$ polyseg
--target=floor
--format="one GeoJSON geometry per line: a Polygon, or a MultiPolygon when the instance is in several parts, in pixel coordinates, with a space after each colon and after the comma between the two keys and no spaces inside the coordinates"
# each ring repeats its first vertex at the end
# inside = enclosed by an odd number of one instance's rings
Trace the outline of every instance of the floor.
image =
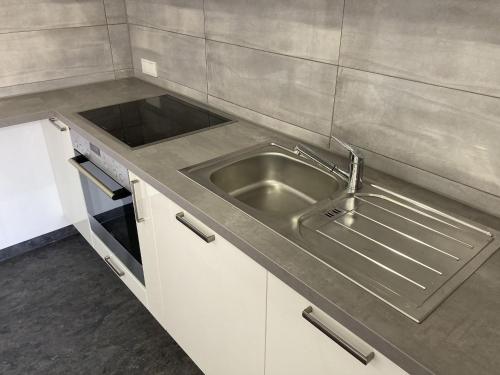
{"type": "Polygon", "coordinates": [[[57,374],[100,374],[189,375],[201,373],[191,360],[117,277],[108,268],[80,235],[75,235],[58,242],[0,263],[0,375],[57,374]]]}

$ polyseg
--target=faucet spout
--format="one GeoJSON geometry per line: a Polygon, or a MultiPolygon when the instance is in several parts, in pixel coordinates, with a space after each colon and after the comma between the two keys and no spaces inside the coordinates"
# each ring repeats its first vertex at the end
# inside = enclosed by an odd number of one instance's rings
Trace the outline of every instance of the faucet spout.
{"type": "Polygon", "coordinates": [[[347,191],[349,194],[353,194],[362,187],[362,183],[364,167],[364,159],[362,153],[356,148],[351,145],[340,140],[337,138],[331,137],[336,141],[348,151],[349,151],[349,171],[347,172],[342,169],[332,162],[326,160],[308,147],[301,144],[297,144],[294,149],[294,153],[300,156],[310,159],[330,172],[343,180],[347,183],[347,191]]]}

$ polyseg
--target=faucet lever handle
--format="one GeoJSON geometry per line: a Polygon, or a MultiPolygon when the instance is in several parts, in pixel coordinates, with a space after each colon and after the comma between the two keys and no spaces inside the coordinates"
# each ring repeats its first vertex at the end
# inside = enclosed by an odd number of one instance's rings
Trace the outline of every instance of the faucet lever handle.
{"type": "Polygon", "coordinates": [[[348,151],[354,156],[359,159],[363,159],[363,154],[358,148],[351,145],[333,136],[332,135],[332,139],[336,141],[338,143],[344,148],[348,151]]]}

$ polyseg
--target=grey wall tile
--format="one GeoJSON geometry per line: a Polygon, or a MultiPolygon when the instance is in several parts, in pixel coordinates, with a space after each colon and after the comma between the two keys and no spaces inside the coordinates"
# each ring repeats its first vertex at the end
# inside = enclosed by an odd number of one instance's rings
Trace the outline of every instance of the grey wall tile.
{"type": "Polygon", "coordinates": [[[337,67],[330,65],[261,51],[207,40],[207,55],[209,94],[255,111],[302,127],[318,133],[326,135],[330,134],[333,101],[337,67]]]}
{"type": "Polygon", "coordinates": [[[135,25],[130,25],[130,33],[133,56],[134,69],[140,71],[141,67],[140,59],[143,58],[157,62],[158,72],[159,77],[188,87],[202,92],[206,92],[206,73],[205,50],[205,40],[203,39],[135,25]]]}
{"type": "MultiPolygon", "coordinates": [[[[44,91],[55,90],[68,87],[88,84],[98,82],[106,81],[115,79],[116,75],[113,71],[102,71],[104,72],[91,73],[91,74],[68,77],[44,81],[34,82],[12,86],[0,87],[0,98],[35,93],[44,91]]],[[[5,108],[0,109],[5,113],[5,108]]]]}
{"type": "MultiPolygon", "coordinates": [[[[367,150],[362,149],[365,159],[366,165],[369,167],[412,183],[434,192],[465,204],[487,213],[497,216],[500,211],[500,197],[489,194],[476,189],[450,180],[437,175],[383,156],[367,150]]],[[[373,170],[368,170],[367,177],[371,177],[373,170]]]]}
{"type": "Polygon", "coordinates": [[[0,34],[0,87],[57,79],[74,76],[85,75],[113,70],[107,27],[103,26],[50,30],[16,33],[0,34]]]}
{"type": "Polygon", "coordinates": [[[2,0],[0,7],[0,33],[31,30],[38,30],[56,28],[81,26],[98,25],[106,24],[102,0],[2,0]]]}
{"type": "Polygon", "coordinates": [[[129,68],[131,69],[115,70],[115,79],[121,79],[133,77],[135,76],[133,68],[129,68]]]}
{"type": "Polygon", "coordinates": [[[328,137],[288,123],[270,117],[215,97],[208,95],[208,104],[225,112],[236,116],[240,118],[254,123],[277,131],[298,139],[303,142],[307,142],[327,149],[329,144],[329,139],[328,137]]]}
{"type": "Polygon", "coordinates": [[[198,101],[203,103],[207,103],[207,96],[206,92],[202,92],[174,82],[160,77],[157,78],[144,74],[138,70],[135,70],[135,76],[147,82],[151,83],[155,85],[174,92],[178,94],[198,101]]]}
{"type": "Polygon", "coordinates": [[[127,24],[117,24],[113,25],[108,25],[109,35],[113,58],[113,65],[115,70],[132,69],[132,59],[128,26],[127,24]]]}
{"type": "Polygon", "coordinates": [[[497,143],[500,138],[500,99],[383,76],[340,67],[335,108],[333,134],[363,148],[495,195],[500,196],[500,148],[497,143]]]}
{"type": "Polygon", "coordinates": [[[242,0],[205,0],[206,16],[206,28],[207,38],[299,57],[337,64],[343,6],[343,0],[256,0],[252,1],[242,0]]]}
{"type": "Polygon", "coordinates": [[[127,11],[129,22],[138,25],[149,26],[166,30],[190,35],[204,37],[204,23],[203,0],[127,0],[127,11]]]}
{"type": "Polygon", "coordinates": [[[106,15],[107,23],[110,24],[126,23],[127,21],[126,7],[125,0],[104,0],[105,10],[106,15]]]}
{"type": "Polygon", "coordinates": [[[344,24],[342,36],[341,65],[437,84],[490,95],[500,96],[500,29],[500,1],[496,0],[473,1],[469,0],[451,0],[447,1],[425,0],[414,1],[394,0],[346,0],[344,24]]]}

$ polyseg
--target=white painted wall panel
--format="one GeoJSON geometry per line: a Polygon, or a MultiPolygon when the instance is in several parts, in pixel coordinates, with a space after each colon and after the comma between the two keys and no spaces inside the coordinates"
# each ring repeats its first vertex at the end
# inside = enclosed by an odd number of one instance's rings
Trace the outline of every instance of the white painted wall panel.
{"type": "Polygon", "coordinates": [[[0,128],[0,249],[22,242],[68,225],[68,223],[63,214],[54,177],[40,121],[15,126],[0,128]]]}

